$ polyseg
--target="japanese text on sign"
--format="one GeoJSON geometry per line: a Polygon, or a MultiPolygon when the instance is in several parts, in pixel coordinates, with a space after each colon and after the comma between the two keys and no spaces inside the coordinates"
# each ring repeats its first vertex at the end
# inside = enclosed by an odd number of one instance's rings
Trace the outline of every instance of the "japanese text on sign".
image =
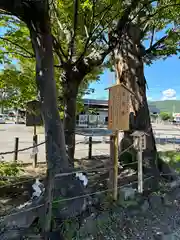
{"type": "Polygon", "coordinates": [[[128,90],[124,87],[121,85],[116,85],[110,88],[109,89],[109,103],[108,122],[108,128],[111,130],[128,130],[129,128],[129,108],[130,94],[128,90]]]}

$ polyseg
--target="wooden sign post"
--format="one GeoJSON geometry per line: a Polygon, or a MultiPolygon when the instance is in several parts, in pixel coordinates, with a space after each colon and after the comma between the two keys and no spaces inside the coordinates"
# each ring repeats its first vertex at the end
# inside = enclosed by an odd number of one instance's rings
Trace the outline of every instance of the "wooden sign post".
{"type": "Polygon", "coordinates": [[[33,163],[33,167],[36,168],[37,166],[37,151],[36,153],[37,147],[37,138],[36,127],[38,126],[42,126],[43,124],[43,122],[41,114],[41,105],[39,101],[34,100],[27,103],[26,114],[26,126],[33,126],[34,130],[33,139],[33,143],[34,149],[33,147],[34,153],[34,157],[33,155],[34,160],[33,163]]]}
{"type": "Polygon", "coordinates": [[[114,133],[111,137],[111,143],[110,141],[111,147],[110,146],[111,151],[110,152],[111,158],[113,162],[113,174],[111,170],[110,176],[110,180],[113,191],[113,199],[117,201],[118,194],[118,190],[117,192],[118,186],[118,136],[119,130],[121,130],[125,131],[129,130],[129,116],[130,108],[129,110],[130,103],[129,105],[130,99],[130,91],[122,84],[119,83],[109,88],[109,101],[108,106],[109,104],[108,113],[108,129],[113,131],[114,133]]]}

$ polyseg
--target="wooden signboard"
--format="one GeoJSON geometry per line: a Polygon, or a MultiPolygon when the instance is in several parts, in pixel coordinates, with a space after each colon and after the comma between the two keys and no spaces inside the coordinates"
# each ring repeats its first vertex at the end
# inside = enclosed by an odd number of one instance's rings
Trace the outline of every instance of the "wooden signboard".
{"type": "Polygon", "coordinates": [[[33,101],[31,101],[27,103],[26,114],[26,126],[42,126],[43,124],[43,120],[41,115],[40,102],[35,100],[33,101]]]}
{"type": "Polygon", "coordinates": [[[120,84],[116,85],[115,85],[109,88],[109,99],[108,118],[108,129],[111,130],[115,131],[116,130],[122,130],[126,131],[129,130],[129,124],[130,100],[130,93],[127,88],[120,84]]]}

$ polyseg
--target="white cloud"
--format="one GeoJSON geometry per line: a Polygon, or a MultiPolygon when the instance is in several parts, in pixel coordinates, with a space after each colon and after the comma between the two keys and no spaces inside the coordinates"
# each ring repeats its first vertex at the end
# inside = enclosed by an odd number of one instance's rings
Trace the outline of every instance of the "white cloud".
{"type": "Polygon", "coordinates": [[[168,90],[164,90],[162,93],[163,97],[162,95],[162,100],[172,100],[176,99],[176,91],[173,89],[166,89],[168,90]]]}

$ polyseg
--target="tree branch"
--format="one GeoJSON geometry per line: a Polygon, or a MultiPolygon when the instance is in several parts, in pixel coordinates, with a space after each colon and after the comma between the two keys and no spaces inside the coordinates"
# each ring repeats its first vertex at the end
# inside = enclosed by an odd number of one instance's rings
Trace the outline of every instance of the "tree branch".
{"type": "MultiPolygon", "coordinates": [[[[57,41],[57,38],[52,34],[53,43],[53,47],[60,60],[62,64],[64,63],[63,56],[66,61],[68,58],[64,52],[63,48],[62,47],[59,38],[57,41]]],[[[55,17],[60,30],[61,31],[62,31],[62,27],[60,22],[59,20],[60,16],[56,6],[55,3],[52,3],[53,9],[53,13],[55,13],[54,17],[55,17]]],[[[58,34],[57,30],[56,32],[56,36],[57,36],[61,33],[58,34]]]]}
{"type": "MultiPolygon", "coordinates": [[[[82,61],[84,56],[76,62],[77,64],[77,68],[82,70],[82,72],[84,71],[87,73],[91,72],[93,68],[98,66],[102,64],[106,56],[117,46],[119,38],[118,40],[117,38],[115,44],[113,44],[109,45],[109,48],[105,50],[101,53],[99,53],[99,57],[95,58],[97,59],[92,59],[87,57],[86,61],[82,61]]],[[[124,29],[124,28],[129,22],[129,16],[132,11],[136,8],[139,2],[138,0],[132,0],[132,2],[127,8],[124,12],[123,16],[121,18],[118,22],[116,29],[116,31],[119,37],[120,38],[124,29]]]]}
{"type": "Polygon", "coordinates": [[[126,23],[129,18],[130,13],[135,9],[136,9],[137,5],[138,5],[138,1],[137,0],[133,0],[129,7],[126,9],[124,14],[120,20],[119,21],[117,25],[117,33],[122,33],[123,29],[126,24],[126,23]]]}
{"type": "MultiPolygon", "coordinates": [[[[52,12],[56,14],[54,16],[56,20],[59,27],[58,31],[59,30],[60,30],[59,32],[57,31],[55,32],[56,36],[60,35],[61,35],[63,30],[64,30],[61,23],[60,23],[59,19],[61,19],[61,16],[58,11],[57,6],[56,7],[54,3],[51,5],[53,6],[53,10],[55,10],[52,12]]],[[[68,60],[68,55],[67,57],[60,43],[60,42],[59,38],[57,41],[57,37],[55,38],[53,34],[52,34],[54,39],[56,39],[56,42],[59,47],[59,49],[61,53],[65,59],[66,60],[68,60]]],[[[67,41],[67,36],[66,39],[67,41]]]]}
{"type": "Polygon", "coordinates": [[[12,16],[12,13],[9,12],[2,9],[0,9],[0,14],[8,15],[12,16]]]}
{"type": "Polygon", "coordinates": [[[153,17],[159,13],[161,13],[159,12],[169,7],[171,7],[180,6],[180,3],[176,3],[176,4],[165,5],[161,7],[159,7],[159,9],[152,14],[148,15],[147,18],[140,24],[142,25],[146,22],[148,18],[152,18],[153,17]]]}
{"type": "MultiPolygon", "coordinates": [[[[149,1],[140,8],[135,14],[131,20],[132,22],[137,16],[138,18],[139,19],[139,16],[141,12],[142,12],[145,7],[148,7],[148,5],[153,3],[154,1],[155,3],[155,0],[151,0],[149,1]]],[[[139,24],[139,20],[138,21],[137,19],[137,24],[139,24]]]]}
{"type": "Polygon", "coordinates": [[[76,33],[78,21],[78,0],[74,0],[74,18],[73,31],[72,38],[70,44],[70,61],[72,61],[72,57],[74,53],[74,49],[75,43],[76,33]]]}
{"type": "MultiPolygon", "coordinates": [[[[109,4],[109,5],[102,10],[102,11],[95,15],[93,16],[96,18],[100,16],[101,16],[102,13],[106,11],[109,11],[110,9],[113,5],[114,4],[109,4]]],[[[93,1],[93,5],[95,5],[95,0],[93,1]]]]}
{"type": "Polygon", "coordinates": [[[164,36],[157,41],[156,43],[151,46],[146,50],[145,51],[145,55],[150,54],[153,50],[157,50],[156,49],[160,44],[165,43],[163,42],[167,39],[168,35],[166,35],[164,36]]]}
{"type": "Polygon", "coordinates": [[[63,65],[54,65],[55,68],[63,68],[63,65]]]}
{"type": "Polygon", "coordinates": [[[17,43],[12,41],[13,40],[7,39],[9,38],[0,37],[0,39],[3,39],[1,40],[6,41],[19,48],[20,49],[21,49],[32,57],[36,57],[35,56],[34,54],[30,52],[26,49],[17,43]]]}
{"type": "MultiPolygon", "coordinates": [[[[109,13],[107,12],[105,13],[104,13],[103,17],[99,20],[100,24],[99,22],[98,26],[95,26],[97,27],[93,30],[92,35],[89,39],[88,43],[87,46],[87,48],[91,46],[99,37],[100,36],[101,36],[105,29],[107,29],[109,25],[109,22],[106,22],[106,24],[103,28],[98,34],[99,35],[96,35],[93,39],[92,37],[93,35],[100,26],[101,25],[101,21],[105,18],[106,13],[109,13]],[[89,42],[90,41],[91,39],[91,42],[89,42]]],[[[112,21],[115,19],[116,19],[116,17],[120,14],[118,13],[112,18],[111,22],[112,21]]]]}
{"type": "Polygon", "coordinates": [[[35,57],[33,56],[29,56],[22,54],[24,53],[16,52],[4,52],[0,54],[5,54],[3,55],[8,54],[16,54],[25,58],[29,58],[30,59],[35,57]]]}
{"type": "MultiPolygon", "coordinates": [[[[168,37],[168,35],[166,35],[164,36],[157,41],[157,42],[147,49],[146,50],[144,56],[152,53],[153,50],[157,50],[157,48],[161,45],[159,44],[163,44],[168,37]]],[[[180,51],[180,49],[176,48],[176,51],[180,51]]],[[[166,49],[161,49],[164,50],[166,49]]],[[[164,45],[163,47],[165,47],[164,45]]]]}
{"type": "Polygon", "coordinates": [[[66,60],[67,58],[67,56],[65,55],[63,50],[59,41],[57,41],[55,37],[52,35],[53,45],[53,47],[60,60],[63,65],[64,63],[63,56],[66,60]]]}
{"type": "MultiPolygon", "coordinates": [[[[104,18],[105,16],[108,12],[112,6],[113,5],[109,5],[109,6],[105,8],[105,12],[104,13],[99,21],[100,23],[96,26],[94,30],[92,28],[94,21],[94,16],[93,18],[91,23],[90,32],[87,40],[86,41],[84,49],[80,56],[74,64],[75,65],[82,60],[82,59],[86,53],[88,46],[89,48],[91,44],[92,45],[99,36],[104,31],[106,27],[104,28],[103,29],[94,39],[93,41],[92,38],[93,35],[100,26],[101,22],[104,18]],[[89,46],[90,39],[91,40],[92,40],[90,44],[89,46]]],[[[94,1],[93,2],[95,5],[94,1]]],[[[94,10],[92,11],[94,12],[94,10]]],[[[94,13],[92,14],[94,15],[94,13]]]]}
{"type": "Polygon", "coordinates": [[[149,48],[150,47],[152,47],[154,39],[155,29],[155,27],[153,27],[152,32],[150,44],[149,48]]]}

